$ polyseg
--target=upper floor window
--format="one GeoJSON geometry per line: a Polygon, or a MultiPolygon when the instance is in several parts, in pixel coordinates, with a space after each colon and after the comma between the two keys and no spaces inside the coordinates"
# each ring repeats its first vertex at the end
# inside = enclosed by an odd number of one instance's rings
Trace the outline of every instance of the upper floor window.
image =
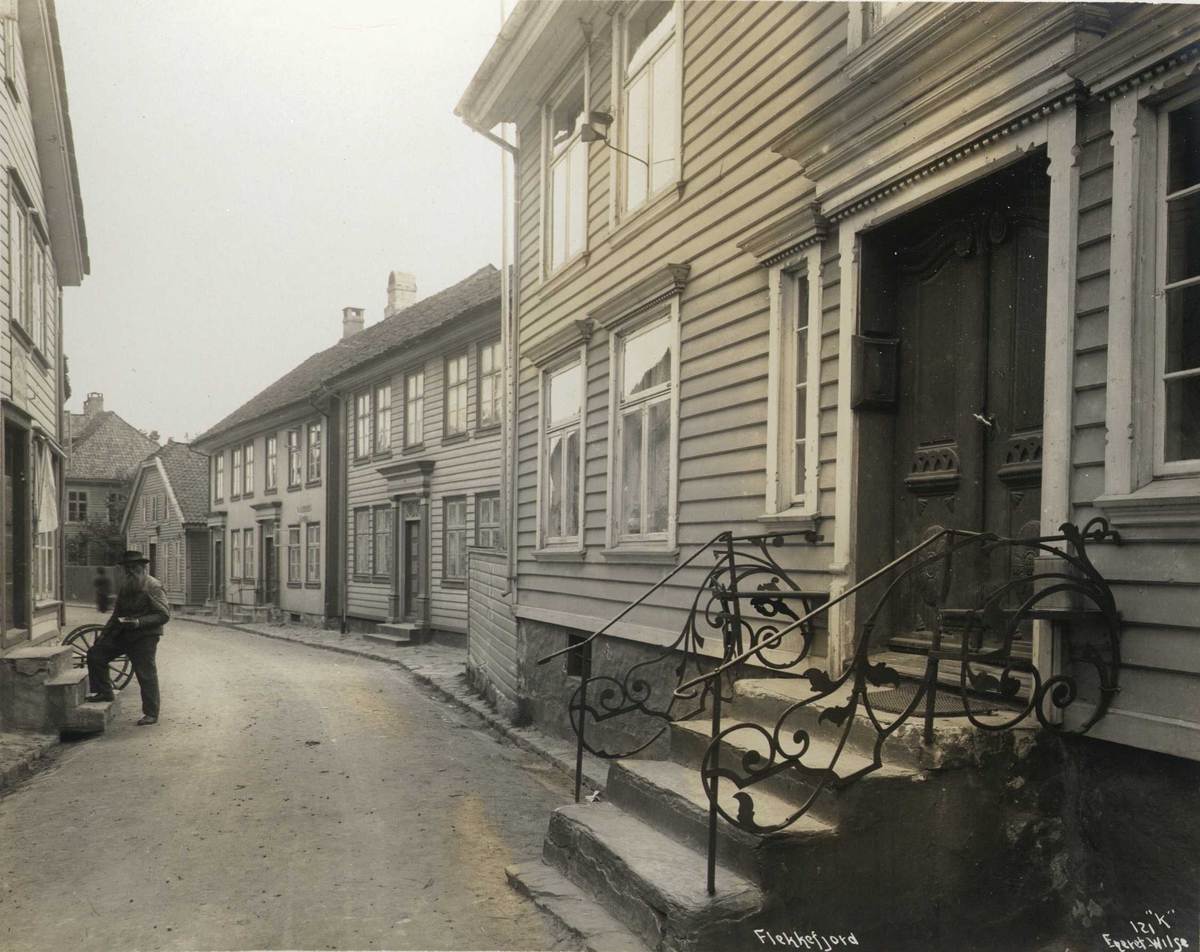
{"type": "Polygon", "coordinates": [[[88,522],[88,495],[86,491],[70,491],[68,494],[68,521],[73,522],[88,522]]]}
{"type": "Polygon", "coordinates": [[[475,500],[476,518],[475,544],[480,547],[498,549],[503,547],[503,540],[500,529],[501,518],[499,493],[477,494],[475,500]]]}
{"type": "Polygon", "coordinates": [[[244,452],[244,466],[243,495],[251,495],[254,491],[254,444],[250,443],[245,445],[244,452]]]}
{"type": "Polygon", "coordinates": [[[405,432],[404,441],[406,446],[414,446],[423,443],[424,391],[424,374],[423,369],[406,375],[405,382],[405,432]]]}
{"type": "Polygon", "coordinates": [[[488,344],[480,346],[478,357],[478,385],[479,389],[478,426],[482,428],[501,424],[503,386],[502,381],[502,359],[501,342],[497,340],[488,344]]]}
{"type": "Polygon", "coordinates": [[[288,474],[288,487],[298,487],[302,481],[301,440],[301,433],[299,429],[292,429],[287,432],[288,474]]]}
{"type": "Polygon", "coordinates": [[[584,96],[583,81],[581,77],[548,108],[546,113],[547,135],[546,169],[548,188],[545,223],[548,271],[553,271],[583,250],[586,245],[588,145],[582,141],[580,131],[584,117],[584,96]]]}
{"type": "Polygon", "coordinates": [[[468,355],[464,353],[446,360],[445,387],[445,436],[451,436],[466,434],[468,425],[468,355]]]}
{"type": "Polygon", "coordinates": [[[354,451],[356,459],[363,459],[369,457],[371,450],[371,396],[369,391],[365,391],[356,395],[354,405],[355,447],[354,451]]]}
{"type": "Polygon", "coordinates": [[[213,478],[214,488],[214,501],[218,503],[222,502],[224,498],[224,451],[220,451],[214,458],[214,474],[213,478]]]}
{"type": "Polygon", "coordinates": [[[277,488],[277,436],[271,435],[266,438],[265,449],[265,490],[273,490],[277,488]]]}
{"type": "Polygon", "coordinates": [[[322,423],[318,421],[308,425],[307,431],[307,481],[313,482],[321,479],[322,459],[322,423]]]}
{"type": "Polygon", "coordinates": [[[1157,330],[1156,469],[1163,474],[1200,469],[1200,90],[1190,94],[1190,101],[1170,104],[1159,122],[1158,229],[1158,270],[1156,284],[1163,292],[1156,296],[1157,330]]]}
{"type": "Polygon", "coordinates": [[[385,453],[390,449],[391,427],[391,387],[390,382],[376,386],[374,392],[374,447],[376,453],[385,453]]]}
{"type": "Polygon", "coordinates": [[[143,498],[143,514],[142,512],[143,523],[150,523],[152,520],[151,499],[150,495],[144,495],[143,498]]]}
{"type": "Polygon", "coordinates": [[[582,411],[584,394],[583,365],[581,359],[544,373],[542,454],[544,460],[539,498],[543,501],[543,543],[575,541],[579,538],[582,503],[581,482],[582,411]]]}
{"type": "Polygon", "coordinates": [[[680,104],[678,45],[676,38],[676,4],[670,0],[639,3],[623,25],[622,147],[630,156],[622,156],[624,187],[624,209],[634,210],[654,194],[678,180],[680,104]]]}

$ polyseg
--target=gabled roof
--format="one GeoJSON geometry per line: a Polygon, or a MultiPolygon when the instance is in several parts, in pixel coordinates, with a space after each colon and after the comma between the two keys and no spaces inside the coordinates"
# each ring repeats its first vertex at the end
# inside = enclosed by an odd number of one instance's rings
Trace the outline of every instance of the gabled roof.
{"type": "Polygon", "coordinates": [[[321,394],[322,385],[389,351],[414,342],[424,334],[440,328],[485,305],[500,301],[500,272],[491,265],[487,265],[462,281],[414,304],[402,311],[312,356],[192,441],[193,445],[208,445],[211,449],[215,440],[230,430],[321,394]]]}
{"type": "Polygon", "coordinates": [[[167,444],[141,462],[130,496],[131,504],[126,507],[121,526],[122,532],[127,532],[130,518],[136,507],[133,502],[139,494],[147,472],[155,470],[162,476],[170,501],[184,523],[206,523],[209,510],[209,457],[192,449],[189,444],[169,440],[167,444]]]}
{"type": "Polygon", "coordinates": [[[89,421],[83,414],[71,414],[70,449],[65,480],[104,480],[119,481],[131,478],[146,455],[159,450],[159,444],[143,434],[112,411],[101,411],[93,415],[89,421]]]}

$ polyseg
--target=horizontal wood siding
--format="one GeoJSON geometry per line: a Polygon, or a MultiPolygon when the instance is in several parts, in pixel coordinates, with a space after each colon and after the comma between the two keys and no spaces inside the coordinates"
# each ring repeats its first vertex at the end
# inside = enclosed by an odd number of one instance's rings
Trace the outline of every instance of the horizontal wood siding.
{"type": "Polygon", "coordinates": [[[505,585],[506,559],[505,554],[476,549],[470,552],[469,619],[469,659],[472,666],[501,693],[515,704],[518,697],[518,670],[516,621],[503,595],[505,585]]]}

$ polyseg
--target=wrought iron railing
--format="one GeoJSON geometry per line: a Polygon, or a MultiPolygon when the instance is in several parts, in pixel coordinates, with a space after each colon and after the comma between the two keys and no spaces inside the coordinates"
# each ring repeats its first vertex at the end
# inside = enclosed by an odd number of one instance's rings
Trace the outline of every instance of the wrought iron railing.
{"type": "Polygon", "coordinates": [[[924,719],[923,742],[932,743],[939,691],[946,691],[940,662],[958,662],[957,686],[950,689],[962,707],[954,713],[984,731],[1002,731],[1033,722],[1051,730],[1083,734],[1103,717],[1118,690],[1120,621],[1111,589],[1088,557],[1086,544],[1121,541],[1104,519],[1094,519],[1083,528],[1064,523],[1059,535],[1020,539],[944,528],[833,599],[814,606],[815,594],[802,592],[769,552],[785,544],[787,534],[753,537],[717,536],[586,641],[545,657],[542,663],[588,644],[608,630],[704,551],[713,550],[718,559],[698,592],[681,635],[659,657],[632,667],[622,678],[592,676],[587,661],[568,710],[578,739],[576,794],[578,800],[584,750],[605,758],[625,756],[644,750],[674,721],[695,717],[709,708],[712,734],[699,769],[709,803],[708,888],[714,893],[718,817],[751,833],[767,834],[788,828],[808,812],[827,789],[845,786],[882,767],[882,745],[914,717],[924,719]],[[1069,664],[1092,664],[1098,675],[1098,696],[1091,712],[1073,729],[1062,724],[1062,714],[1079,698],[1078,684],[1069,672],[1046,675],[1017,646],[1030,622],[1041,619],[1092,623],[1099,638],[1070,644],[1069,664]],[[899,687],[901,673],[871,656],[879,626],[892,624],[901,591],[924,604],[925,630],[925,668],[910,701],[897,712],[877,710],[870,688],[899,687]],[[731,700],[736,673],[751,659],[782,677],[807,680],[811,695],[787,707],[771,729],[750,721],[723,727],[721,706],[731,700]],[[884,588],[858,629],[846,669],[838,675],[817,667],[799,668],[812,649],[814,625],[835,607],[879,584],[884,588]],[[761,824],[755,820],[754,786],[788,770],[809,776],[810,794],[792,813],[776,823],[761,824]],[[589,718],[597,723],[637,711],[665,723],[649,740],[619,752],[597,747],[586,738],[589,718]],[[650,683],[636,672],[678,655],[676,686],[667,704],[652,705],[650,683]],[[812,763],[813,738],[796,714],[819,704],[816,724],[841,730],[825,763],[812,763]],[[868,764],[843,775],[836,770],[856,724],[875,733],[868,764]],[[687,679],[688,664],[703,665],[701,627],[722,631],[723,649],[719,663],[687,679]],[[956,587],[955,566],[967,562],[975,570],[973,607],[950,609],[948,601],[963,602],[963,582],[956,587]],[[721,765],[722,750],[739,731],[757,735],[733,767],[721,765]],[[999,553],[1019,569],[990,582],[978,575],[978,566],[991,564],[999,553]],[[721,781],[733,782],[738,810],[732,814],[718,799],[721,781]],[[953,618],[957,645],[947,642],[946,620],[953,618]],[[589,690],[601,684],[598,707],[589,700],[589,690]],[[1035,571],[1038,556],[1054,560],[1042,571],[1035,571]],[[788,648],[787,636],[795,634],[799,643],[788,648]]]}

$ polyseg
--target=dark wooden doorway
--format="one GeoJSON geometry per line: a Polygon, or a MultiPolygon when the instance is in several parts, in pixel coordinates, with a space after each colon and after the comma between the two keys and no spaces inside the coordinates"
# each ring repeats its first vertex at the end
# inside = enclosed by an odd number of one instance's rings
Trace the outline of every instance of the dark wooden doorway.
{"type": "Polygon", "coordinates": [[[224,574],[223,541],[220,537],[213,540],[212,592],[212,597],[216,600],[222,599],[224,594],[224,574]]]}
{"type": "Polygon", "coordinates": [[[403,564],[402,573],[403,619],[407,621],[418,620],[419,614],[417,601],[421,593],[422,560],[421,555],[421,525],[419,519],[410,519],[406,518],[403,523],[403,564]]]}
{"type": "Polygon", "coordinates": [[[276,562],[276,552],[274,532],[268,525],[261,530],[262,546],[262,583],[263,587],[262,596],[264,604],[272,605],[276,603],[278,595],[278,572],[276,562]]]}
{"type": "MultiPolygon", "coordinates": [[[[960,190],[894,222],[867,238],[864,285],[878,292],[875,307],[863,300],[868,328],[898,341],[898,383],[889,476],[878,477],[891,494],[891,552],[898,556],[943,528],[957,528],[1009,537],[1035,536],[1039,533],[1044,373],[1049,184],[1044,157],[1035,156],[974,186],[960,190]]],[[[953,642],[955,609],[969,609],[1014,577],[1032,573],[1033,550],[1004,548],[957,558],[942,628],[953,642]]],[[[888,644],[895,650],[920,650],[928,646],[941,574],[940,564],[934,564],[898,590],[888,644]]]]}

